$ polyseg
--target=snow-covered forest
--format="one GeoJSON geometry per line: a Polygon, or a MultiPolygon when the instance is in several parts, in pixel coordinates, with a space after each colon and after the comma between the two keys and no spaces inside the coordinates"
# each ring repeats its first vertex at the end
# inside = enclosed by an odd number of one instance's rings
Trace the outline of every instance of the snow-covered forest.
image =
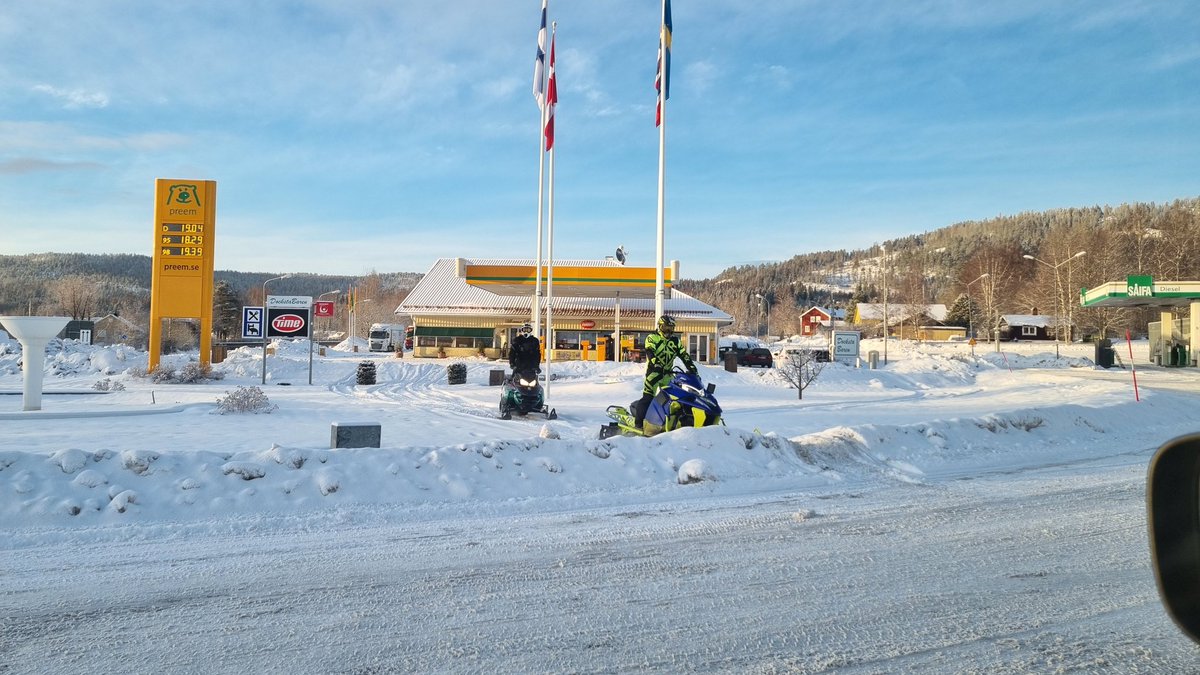
{"type": "MultiPolygon", "coordinates": [[[[1070,308],[1076,334],[1120,336],[1127,327],[1137,333],[1158,317],[1151,310],[1078,308],[1078,289],[1121,280],[1134,273],[1168,281],[1200,278],[1200,258],[1188,254],[1200,247],[1200,197],[1163,204],[1145,203],[1058,209],[960,223],[880,243],[871,249],[803,252],[783,261],[730,267],[711,279],[688,279],[684,260],[680,289],[735,316],[732,332],[785,335],[799,332],[799,313],[812,306],[846,310],[849,317],[858,302],[882,302],[886,292],[889,303],[916,306],[962,302],[971,283],[971,303],[981,324],[994,325],[1001,314],[1053,314],[1056,307],[1070,308]]],[[[38,254],[0,257],[0,313],[63,314],[78,318],[97,318],[113,312],[144,325],[149,303],[150,257],[137,255],[38,254]]],[[[358,307],[360,338],[371,323],[391,321],[391,312],[421,277],[421,271],[374,272],[356,277],[303,274],[273,284],[275,293],[344,298],[344,290],[355,287],[359,298],[373,301],[358,307]]],[[[217,270],[217,281],[225,283],[234,306],[261,302],[261,282],[281,271],[243,272],[217,270]]],[[[804,249],[800,236],[793,242],[781,242],[781,251],[804,249]]],[[[344,308],[340,303],[331,325],[345,327],[344,308]]]]}

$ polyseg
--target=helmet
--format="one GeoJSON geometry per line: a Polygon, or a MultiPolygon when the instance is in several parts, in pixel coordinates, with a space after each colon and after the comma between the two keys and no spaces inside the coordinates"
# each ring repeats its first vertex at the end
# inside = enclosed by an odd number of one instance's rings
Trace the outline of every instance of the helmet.
{"type": "Polygon", "coordinates": [[[529,335],[533,332],[532,328],[530,324],[526,323],[517,330],[520,335],[529,335]]]}
{"type": "Polygon", "coordinates": [[[665,335],[670,335],[674,333],[675,329],[675,322],[672,317],[664,315],[658,319],[657,327],[660,332],[665,335]]]}

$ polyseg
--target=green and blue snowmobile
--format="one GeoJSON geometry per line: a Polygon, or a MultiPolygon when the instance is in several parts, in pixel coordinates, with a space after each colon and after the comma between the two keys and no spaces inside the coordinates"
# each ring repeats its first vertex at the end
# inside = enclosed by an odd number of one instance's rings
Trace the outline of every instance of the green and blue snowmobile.
{"type": "Polygon", "coordinates": [[[536,370],[529,369],[520,371],[515,371],[504,380],[499,405],[500,419],[510,420],[514,413],[521,416],[525,416],[531,413],[544,414],[549,420],[557,419],[557,415],[555,410],[546,406],[544,402],[544,390],[538,379],[538,374],[536,370]]]}
{"type": "MultiPolygon", "coordinates": [[[[676,368],[671,382],[657,393],[650,403],[641,427],[637,427],[635,413],[626,407],[614,405],[608,407],[605,414],[615,421],[601,427],[599,438],[604,439],[617,435],[638,436],[649,436],[686,427],[702,427],[723,424],[722,410],[714,395],[716,385],[711,383],[704,387],[699,376],[676,368]]],[[[631,404],[630,409],[638,404],[639,400],[631,404]]]]}

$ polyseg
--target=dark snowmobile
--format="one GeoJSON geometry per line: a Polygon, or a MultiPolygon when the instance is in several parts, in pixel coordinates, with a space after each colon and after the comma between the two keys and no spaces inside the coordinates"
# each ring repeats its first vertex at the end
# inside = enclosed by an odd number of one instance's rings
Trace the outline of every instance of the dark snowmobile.
{"type": "MultiPolygon", "coordinates": [[[[711,383],[705,388],[698,376],[677,368],[670,384],[659,391],[650,403],[641,428],[635,426],[635,415],[629,408],[613,405],[608,407],[606,413],[613,421],[600,428],[600,440],[616,435],[648,436],[685,427],[701,427],[723,424],[721,408],[714,395],[715,385],[711,383]]],[[[638,405],[636,400],[630,407],[638,405]]]]}
{"type": "Polygon", "coordinates": [[[544,403],[544,393],[543,388],[539,381],[535,370],[525,370],[514,372],[504,380],[499,406],[499,410],[501,419],[511,419],[513,413],[524,416],[530,413],[537,413],[546,415],[547,419],[557,419],[557,414],[553,408],[548,408],[544,403]]]}

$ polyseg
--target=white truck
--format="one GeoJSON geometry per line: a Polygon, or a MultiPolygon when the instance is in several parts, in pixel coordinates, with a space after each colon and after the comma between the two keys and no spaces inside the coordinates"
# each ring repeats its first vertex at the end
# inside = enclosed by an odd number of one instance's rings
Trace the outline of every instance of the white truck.
{"type": "Polygon", "coordinates": [[[368,335],[369,351],[374,352],[395,352],[403,348],[406,326],[402,324],[392,324],[376,323],[371,325],[368,335]]]}

